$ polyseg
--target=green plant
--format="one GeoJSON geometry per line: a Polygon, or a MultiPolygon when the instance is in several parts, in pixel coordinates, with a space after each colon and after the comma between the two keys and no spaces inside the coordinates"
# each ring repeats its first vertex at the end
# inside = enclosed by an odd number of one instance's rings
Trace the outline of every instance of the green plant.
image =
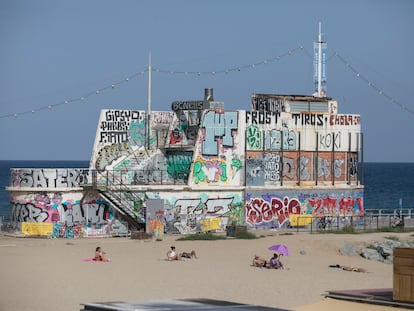
{"type": "Polygon", "coordinates": [[[225,240],[226,238],[225,236],[213,234],[211,233],[206,233],[204,234],[193,234],[181,237],[176,240],[179,241],[198,240],[225,240]]]}
{"type": "Polygon", "coordinates": [[[345,233],[356,233],[355,228],[351,225],[345,225],[341,230],[345,233]]]}
{"type": "Polygon", "coordinates": [[[383,237],[386,239],[396,241],[400,241],[400,239],[398,237],[394,236],[386,236],[388,237],[383,237]]]}
{"type": "Polygon", "coordinates": [[[393,228],[391,227],[381,227],[376,231],[381,232],[405,232],[404,228],[400,227],[393,228]]]}
{"type": "Polygon", "coordinates": [[[237,232],[234,236],[234,238],[239,239],[257,239],[258,237],[252,233],[251,233],[247,231],[243,231],[241,232],[237,232]]]}

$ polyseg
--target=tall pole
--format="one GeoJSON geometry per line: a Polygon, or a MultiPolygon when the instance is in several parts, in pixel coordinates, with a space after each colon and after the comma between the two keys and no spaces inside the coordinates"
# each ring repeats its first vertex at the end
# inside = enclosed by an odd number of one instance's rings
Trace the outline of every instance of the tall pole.
{"type": "Polygon", "coordinates": [[[150,147],[150,131],[151,111],[151,76],[152,72],[151,63],[151,51],[149,54],[148,77],[148,98],[147,117],[147,149],[151,148],[150,147]]]}
{"type": "Polygon", "coordinates": [[[322,37],[321,26],[321,22],[319,22],[319,26],[318,43],[318,97],[322,97],[321,90],[322,69],[322,37]]]}
{"type": "Polygon", "coordinates": [[[151,66],[151,51],[149,54],[148,77],[148,107],[147,112],[149,116],[151,112],[151,75],[152,71],[151,66]]]}

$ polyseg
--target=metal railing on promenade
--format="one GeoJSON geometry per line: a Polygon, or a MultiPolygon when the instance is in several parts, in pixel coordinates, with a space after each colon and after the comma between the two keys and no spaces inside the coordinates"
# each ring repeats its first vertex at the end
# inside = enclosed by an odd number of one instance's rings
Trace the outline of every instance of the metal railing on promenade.
{"type": "Polygon", "coordinates": [[[295,221],[290,223],[288,227],[289,231],[306,232],[322,232],[337,231],[350,232],[354,231],[361,232],[367,231],[396,230],[414,230],[414,214],[410,213],[402,214],[396,214],[366,214],[362,216],[332,216],[318,217],[303,215],[296,217],[295,221]]]}

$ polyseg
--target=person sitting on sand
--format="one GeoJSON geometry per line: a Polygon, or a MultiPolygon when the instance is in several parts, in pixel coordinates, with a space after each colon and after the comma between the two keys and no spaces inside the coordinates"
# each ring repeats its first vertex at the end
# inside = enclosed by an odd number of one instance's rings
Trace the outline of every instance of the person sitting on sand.
{"type": "Polygon", "coordinates": [[[264,267],[268,267],[268,265],[265,259],[260,257],[261,256],[255,255],[252,261],[252,266],[263,268],[264,267]]]}
{"type": "Polygon", "coordinates": [[[269,262],[270,268],[277,269],[282,269],[284,268],[282,263],[279,259],[279,255],[276,253],[275,252],[272,258],[271,258],[269,262]]]}
{"type": "Polygon", "coordinates": [[[167,253],[167,259],[170,261],[177,260],[181,260],[181,254],[180,256],[177,252],[176,254],[176,250],[175,246],[171,246],[171,248],[167,253]]]}
{"type": "Polygon", "coordinates": [[[106,255],[106,253],[102,251],[101,247],[98,246],[95,251],[95,255],[94,260],[97,261],[110,261],[110,259],[107,259],[105,255],[106,255]]]}
{"type": "Polygon", "coordinates": [[[192,252],[183,252],[180,254],[181,258],[186,258],[190,259],[194,258],[197,259],[197,258],[196,254],[194,250],[190,251],[192,252]]]}

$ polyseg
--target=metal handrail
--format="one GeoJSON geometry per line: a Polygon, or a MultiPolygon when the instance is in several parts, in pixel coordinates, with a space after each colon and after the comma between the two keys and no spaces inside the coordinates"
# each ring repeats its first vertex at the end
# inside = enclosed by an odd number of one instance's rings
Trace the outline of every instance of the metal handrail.
{"type": "MultiPolygon", "coordinates": [[[[122,204],[122,207],[128,208],[128,211],[124,211],[130,216],[134,215],[133,219],[134,218],[137,222],[139,219],[139,215],[134,209],[129,207],[131,202],[122,197],[122,193],[129,193],[133,195],[133,199],[140,199],[135,193],[130,191],[130,189],[127,185],[123,184],[122,179],[115,183],[116,178],[113,175],[112,178],[108,178],[111,172],[105,170],[106,176],[100,172],[94,171],[99,173],[103,178],[106,178],[106,183],[104,187],[98,187],[98,185],[96,184],[92,186],[98,190],[107,191],[116,199],[122,204]]],[[[97,182],[97,178],[93,178],[94,182],[97,182]]],[[[142,218],[141,221],[142,223],[142,218]]]]}

